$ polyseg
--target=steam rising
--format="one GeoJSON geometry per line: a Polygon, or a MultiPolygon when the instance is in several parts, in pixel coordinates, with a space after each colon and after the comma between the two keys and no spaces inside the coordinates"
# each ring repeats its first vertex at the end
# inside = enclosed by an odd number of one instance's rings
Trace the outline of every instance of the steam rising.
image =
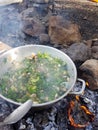
{"type": "MultiPolygon", "coordinates": [[[[1,41],[10,46],[15,47],[20,45],[21,44],[22,44],[23,39],[21,39],[25,37],[24,36],[21,30],[21,20],[19,16],[18,8],[15,8],[15,5],[11,4],[13,5],[0,6],[0,41],[1,41]]],[[[0,0],[0,4],[1,2],[1,0],[0,0]]]]}

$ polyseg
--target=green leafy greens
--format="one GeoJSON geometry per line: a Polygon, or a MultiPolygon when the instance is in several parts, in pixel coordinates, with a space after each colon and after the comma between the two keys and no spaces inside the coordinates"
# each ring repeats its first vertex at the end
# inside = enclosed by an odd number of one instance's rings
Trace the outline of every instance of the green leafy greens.
{"type": "Polygon", "coordinates": [[[40,52],[36,55],[33,54],[33,55],[29,57],[27,57],[20,63],[20,67],[18,67],[13,71],[6,72],[0,79],[0,91],[2,95],[13,100],[18,102],[22,102],[22,103],[29,99],[32,99],[34,103],[42,103],[54,100],[58,98],[64,94],[67,90],[66,83],[68,83],[70,78],[67,68],[67,63],[62,60],[58,58],[52,57],[50,54],[46,53],[40,53],[40,52]]]}

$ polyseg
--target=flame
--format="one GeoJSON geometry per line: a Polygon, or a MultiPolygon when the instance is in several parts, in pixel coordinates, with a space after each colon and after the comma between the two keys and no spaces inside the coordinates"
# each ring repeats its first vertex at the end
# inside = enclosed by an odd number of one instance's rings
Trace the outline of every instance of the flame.
{"type": "Polygon", "coordinates": [[[94,119],[94,115],[84,106],[80,106],[81,109],[84,110],[85,113],[91,117],[91,121],[95,120],[94,119]]]}
{"type": "Polygon", "coordinates": [[[90,1],[98,3],[98,0],[92,0],[90,1]]]}
{"type": "Polygon", "coordinates": [[[69,120],[71,125],[75,127],[82,128],[86,127],[84,126],[86,125],[76,124],[71,114],[71,112],[75,105],[74,101],[71,101],[70,104],[70,109],[68,111],[69,120]]]}
{"type": "Polygon", "coordinates": [[[75,96],[77,97],[75,97],[78,102],[80,100],[78,95],[75,96]]]}
{"type": "Polygon", "coordinates": [[[86,81],[86,86],[89,87],[89,83],[87,82],[86,81]]]}
{"type": "MultiPolygon", "coordinates": [[[[73,101],[70,102],[70,107],[68,111],[68,117],[71,125],[77,128],[82,128],[86,127],[89,123],[89,120],[87,123],[83,124],[79,124],[75,123],[75,121],[71,114],[72,111],[75,106],[75,102],[73,101]]],[[[84,110],[85,113],[90,116],[92,122],[94,118],[94,115],[84,106],[80,106],[80,109],[84,110]]],[[[77,97],[75,98],[79,100],[79,96],[75,96],[77,97]]]]}

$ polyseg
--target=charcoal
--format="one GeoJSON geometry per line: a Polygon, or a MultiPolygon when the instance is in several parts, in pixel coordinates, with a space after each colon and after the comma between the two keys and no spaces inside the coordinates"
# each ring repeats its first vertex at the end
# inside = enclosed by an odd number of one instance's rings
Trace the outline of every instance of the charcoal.
{"type": "Polygon", "coordinates": [[[0,99],[0,121],[3,121],[5,117],[6,117],[10,114],[11,110],[9,106],[6,102],[6,101],[1,98],[0,99]]]}
{"type": "MultiPolygon", "coordinates": [[[[3,121],[11,112],[10,106],[9,105],[6,101],[1,98],[0,99],[0,123],[3,122],[3,121]]],[[[12,126],[10,125],[3,125],[5,126],[0,126],[0,130],[13,130],[12,126]]]]}

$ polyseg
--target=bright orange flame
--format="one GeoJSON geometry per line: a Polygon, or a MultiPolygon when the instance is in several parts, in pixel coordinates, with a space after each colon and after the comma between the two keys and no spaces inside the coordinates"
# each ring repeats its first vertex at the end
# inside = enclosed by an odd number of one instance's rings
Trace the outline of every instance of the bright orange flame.
{"type": "Polygon", "coordinates": [[[91,120],[93,121],[94,119],[94,115],[84,106],[80,106],[81,109],[84,110],[84,111],[86,114],[91,116],[91,120]]]}
{"type": "Polygon", "coordinates": [[[71,117],[71,112],[75,105],[74,101],[71,101],[70,104],[70,109],[68,111],[69,120],[72,126],[80,128],[84,128],[85,126],[86,125],[76,124],[75,122],[72,116],[71,117]]]}
{"type": "Polygon", "coordinates": [[[92,0],[90,1],[98,3],[98,0],[92,0]]]}
{"type": "Polygon", "coordinates": [[[89,83],[87,81],[86,84],[87,88],[89,85],[89,83]]]}
{"type": "Polygon", "coordinates": [[[80,96],[76,95],[76,100],[79,101],[79,97],[80,96]]]}

